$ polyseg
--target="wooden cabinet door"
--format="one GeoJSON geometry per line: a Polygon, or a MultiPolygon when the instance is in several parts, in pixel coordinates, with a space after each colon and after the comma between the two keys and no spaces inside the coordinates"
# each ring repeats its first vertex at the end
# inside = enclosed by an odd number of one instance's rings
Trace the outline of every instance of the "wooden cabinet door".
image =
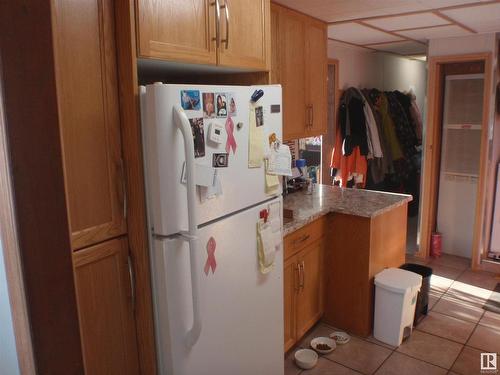
{"type": "Polygon", "coordinates": [[[85,370],[86,374],[134,375],[139,373],[137,353],[136,335],[133,311],[132,291],[129,277],[127,243],[126,238],[122,237],[82,250],[73,253],[73,261],[78,309],[85,370]]]}
{"type": "Polygon", "coordinates": [[[283,139],[288,140],[300,138],[306,136],[306,98],[305,73],[306,69],[305,32],[305,25],[303,17],[285,9],[280,9],[279,26],[280,34],[279,38],[280,60],[281,69],[280,74],[280,82],[282,86],[283,116],[283,139]]]}
{"type": "Polygon", "coordinates": [[[306,29],[306,47],[307,65],[306,80],[308,96],[307,101],[308,111],[305,116],[309,116],[308,129],[309,134],[315,136],[326,134],[327,126],[327,41],[326,26],[315,20],[308,22],[306,29]]]}
{"type": "Polygon", "coordinates": [[[227,66],[263,70],[269,70],[270,60],[270,0],[219,0],[221,5],[220,16],[220,42],[218,50],[218,64],[222,66],[227,66]]]}
{"type": "Polygon", "coordinates": [[[299,288],[297,296],[296,311],[296,333],[297,337],[302,337],[317,321],[321,316],[323,312],[322,299],[323,288],[322,275],[322,239],[314,244],[304,249],[297,255],[299,271],[299,288]]]}
{"type": "Polygon", "coordinates": [[[71,234],[72,248],[76,249],[85,247],[125,233],[126,229],[125,214],[125,198],[123,174],[123,166],[121,160],[120,124],[118,95],[113,1],[95,0],[76,1],[56,0],[54,4],[54,28],[56,73],[66,190],[71,234]]]}
{"type": "Polygon", "coordinates": [[[296,257],[291,257],[285,261],[284,268],[284,346],[285,352],[296,343],[296,339],[295,315],[296,295],[298,287],[297,272],[297,261],[296,257]]]}
{"type": "Polygon", "coordinates": [[[136,23],[138,27],[138,53],[139,57],[153,58],[201,64],[216,64],[217,60],[215,36],[215,25],[216,13],[215,2],[212,6],[210,0],[136,0],[136,23]]]}

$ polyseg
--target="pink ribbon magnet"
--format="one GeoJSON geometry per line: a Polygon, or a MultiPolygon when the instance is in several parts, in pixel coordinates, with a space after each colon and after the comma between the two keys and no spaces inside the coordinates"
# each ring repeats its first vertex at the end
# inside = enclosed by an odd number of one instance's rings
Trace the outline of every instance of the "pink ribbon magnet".
{"type": "Polygon", "coordinates": [[[225,128],[227,133],[226,152],[227,153],[229,153],[232,147],[233,153],[234,154],[235,154],[237,146],[236,141],[234,137],[234,123],[231,117],[228,117],[226,122],[225,124],[225,128]]]}
{"type": "Polygon", "coordinates": [[[207,252],[208,256],[204,267],[204,271],[207,276],[211,268],[212,274],[214,274],[216,267],[217,266],[215,257],[216,243],[215,239],[211,236],[207,243],[207,252]]]}

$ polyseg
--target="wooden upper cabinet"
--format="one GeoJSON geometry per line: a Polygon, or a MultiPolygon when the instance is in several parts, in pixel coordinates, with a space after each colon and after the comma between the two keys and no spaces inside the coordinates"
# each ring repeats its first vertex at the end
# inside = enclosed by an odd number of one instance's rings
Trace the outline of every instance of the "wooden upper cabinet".
{"type": "Polygon", "coordinates": [[[135,375],[139,373],[137,352],[136,329],[134,320],[132,292],[129,273],[127,239],[122,237],[73,253],[73,261],[82,346],[85,374],[100,374],[135,375]]]}
{"type": "Polygon", "coordinates": [[[124,179],[121,152],[119,112],[113,2],[106,0],[94,0],[76,1],[56,0],[54,4],[54,30],[56,74],[64,169],[72,248],[79,249],[120,235],[126,232],[124,179]]]}
{"type": "Polygon", "coordinates": [[[271,4],[271,29],[273,33],[271,38],[272,52],[271,81],[282,85],[283,91],[283,138],[288,140],[318,135],[326,133],[327,115],[327,24],[278,5],[271,4]]]}
{"type": "Polygon", "coordinates": [[[326,134],[327,128],[327,71],[328,67],[327,60],[327,31],[323,23],[315,20],[310,20],[306,26],[306,50],[307,62],[306,77],[308,100],[308,106],[310,113],[309,125],[307,130],[312,135],[326,134]]]}
{"type": "Polygon", "coordinates": [[[139,57],[155,58],[159,59],[202,64],[216,64],[217,60],[215,23],[216,19],[216,8],[215,0],[136,0],[138,47],[139,57]]]}
{"type": "Polygon", "coordinates": [[[259,71],[270,70],[270,0],[136,0],[136,19],[139,57],[198,64],[215,65],[259,71]]]}
{"type": "Polygon", "coordinates": [[[254,68],[260,70],[269,70],[270,54],[270,0],[219,0],[221,5],[220,20],[220,42],[218,51],[218,63],[222,66],[254,68]]]}

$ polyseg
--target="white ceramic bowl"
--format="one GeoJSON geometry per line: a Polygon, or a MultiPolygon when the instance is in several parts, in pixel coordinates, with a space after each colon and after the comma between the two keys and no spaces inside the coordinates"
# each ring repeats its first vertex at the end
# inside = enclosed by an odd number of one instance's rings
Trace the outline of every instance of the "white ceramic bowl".
{"type": "Polygon", "coordinates": [[[330,338],[334,339],[336,342],[336,343],[341,345],[346,344],[350,341],[350,335],[345,332],[341,331],[336,331],[331,334],[330,333],[330,338]]]}
{"type": "Polygon", "coordinates": [[[310,342],[310,346],[316,351],[319,353],[323,354],[327,354],[333,351],[336,347],[336,342],[332,338],[324,337],[316,337],[310,342]],[[319,349],[318,346],[320,344],[324,344],[328,345],[331,349],[319,349]]]}
{"type": "Polygon", "coordinates": [[[298,367],[299,367],[305,370],[313,368],[317,363],[318,359],[318,354],[314,351],[310,349],[300,349],[295,352],[295,361],[298,367]]]}

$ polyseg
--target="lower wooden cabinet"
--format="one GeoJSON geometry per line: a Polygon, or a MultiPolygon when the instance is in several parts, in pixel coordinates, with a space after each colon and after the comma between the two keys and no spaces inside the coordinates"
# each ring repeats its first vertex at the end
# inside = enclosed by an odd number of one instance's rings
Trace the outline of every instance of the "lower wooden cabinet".
{"type": "Polygon", "coordinates": [[[320,238],[286,259],[284,266],[284,339],[285,352],[291,347],[322,317],[323,311],[323,240],[324,239],[320,238]]]}
{"type": "Polygon", "coordinates": [[[134,375],[139,373],[136,334],[133,307],[133,295],[129,270],[127,237],[121,237],[73,253],[73,262],[80,326],[85,371],[87,375],[101,374],[134,375]]]}

